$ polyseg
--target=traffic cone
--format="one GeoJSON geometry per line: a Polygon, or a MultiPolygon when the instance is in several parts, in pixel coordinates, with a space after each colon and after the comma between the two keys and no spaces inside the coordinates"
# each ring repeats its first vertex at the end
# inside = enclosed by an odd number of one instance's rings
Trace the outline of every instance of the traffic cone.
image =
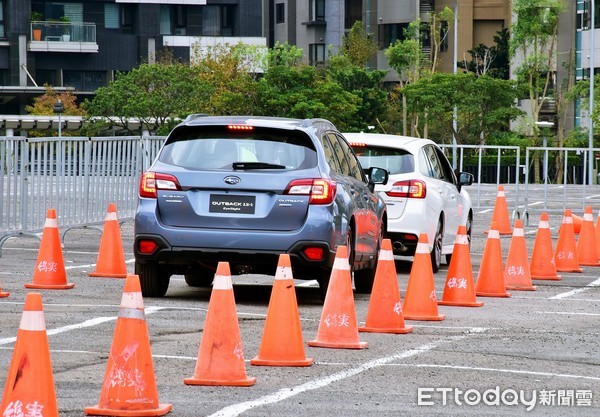
{"type": "Polygon", "coordinates": [[[541,215],[530,264],[530,272],[533,280],[559,280],[562,278],[557,273],[554,258],[554,253],[548,218],[548,214],[544,212],[541,215]]]}
{"type": "Polygon", "coordinates": [[[452,255],[448,269],[447,276],[442,298],[437,305],[452,306],[477,307],[483,306],[484,303],[476,300],[475,286],[474,282],[470,252],[470,247],[466,230],[466,226],[461,225],[458,229],[452,255]]]}
{"type": "Polygon", "coordinates": [[[256,384],[256,378],[247,376],[245,368],[244,358],[229,263],[225,262],[219,262],[215,276],[197,359],[194,376],[183,380],[188,385],[221,386],[250,386],[256,384]]]}
{"type": "Polygon", "coordinates": [[[116,205],[112,203],[109,205],[107,214],[105,219],[104,228],[99,249],[95,272],[88,273],[90,277],[126,278],[127,272],[119,224],[117,217],[116,205]]]}
{"type": "Polygon", "coordinates": [[[391,333],[402,334],[412,332],[414,326],[406,326],[404,320],[401,296],[398,284],[394,258],[390,239],[383,239],[381,248],[379,254],[371,296],[366,317],[365,325],[358,328],[359,332],[391,333]]]}
{"type": "Polygon", "coordinates": [[[67,283],[64,263],[56,213],[55,209],[48,209],[42,236],[32,283],[25,284],[25,288],[34,289],[70,289],[74,287],[74,283],[67,283]]]}
{"type": "Polygon", "coordinates": [[[339,246],[337,250],[324,303],[317,334],[315,340],[307,342],[309,346],[330,348],[353,349],[362,349],[367,347],[367,342],[360,342],[359,337],[351,278],[350,266],[348,260],[347,246],[339,246]]]}
{"type": "Polygon", "coordinates": [[[159,404],[147,324],[145,318],[143,301],[139,279],[138,275],[127,275],[123,292],[109,358],[106,369],[103,386],[100,395],[99,403],[95,406],[84,408],[85,415],[120,416],[161,416],[167,414],[172,408],[172,404],[159,404]]]}
{"type": "Polygon", "coordinates": [[[475,287],[477,296],[492,297],[510,297],[510,293],[506,293],[506,286],[505,282],[499,233],[496,227],[496,223],[492,222],[487,238],[475,287]]]}
{"type": "Polygon", "coordinates": [[[555,260],[556,270],[562,272],[577,272],[581,273],[582,271],[579,267],[579,263],[577,253],[575,237],[573,226],[571,210],[566,208],[558,237],[557,245],[554,257],[555,260]]]}
{"type": "Polygon", "coordinates": [[[279,260],[269,304],[259,354],[249,362],[253,365],[280,366],[310,366],[315,361],[311,358],[306,358],[298,308],[289,254],[280,254],[279,260]]]}
{"type": "Polygon", "coordinates": [[[435,290],[435,286],[427,234],[420,234],[412,264],[408,282],[403,306],[405,319],[410,320],[440,321],[444,319],[446,315],[438,314],[438,305],[435,290]]]}
{"type": "MultiPolygon", "coordinates": [[[[573,224],[574,233],[576,234],[580,234],[582,226],[583,226],[584,218],[580,217],[576,215],[572,214],[573,224]]],[[[592,222],[593,224],[593,220],[592,218],[592,222]]]]}
{"type": "Polygon", "coordinates": [[[498,190],[493,213],[492,222],[495,222],[498,229],[497,230],[500,235],[511,235],[512,233],[508,209],[506,201],[505,193],[503,185],[498,185],[498,190]]]}
{"type": "Polygon", "coordinates": [[[599,212],[595,227],[595,239],[596,247],[598,254],[599,260],[600,258],[600,210],[599,212]]]}
{"type": "Polygon", "coordinates": [[[524,291],[533,291],[537,288],[532,285],[530,268],[528,255],[522,220],[518,219],[515,222],[513,232],[506,263],[504,273],[506,289],[524,291]]]}
{"type": "Polygon", "coordinates": [[[6,380],[0,408],[0,416],[33,416],[58,417],[59,413],[56,398],[50,354],[43,310],[41,294],[32,292],[27,294],[11,362],[6,380]]]}
{"type": "Polygon", "coordinates": [[[10,292],[1,291],[3,290],[0,287],[0,298],[5,298],[9,296],[10,294],[10,292]]]}
{"type": "Polygon", "coordinates": [[[593,214],[591,206],[586,206],[582,224],[577,244],[577,253],[578,261],[580,266],[600,266],[600,262],[596,246],[595,231],[593,219],[593,214]]]}

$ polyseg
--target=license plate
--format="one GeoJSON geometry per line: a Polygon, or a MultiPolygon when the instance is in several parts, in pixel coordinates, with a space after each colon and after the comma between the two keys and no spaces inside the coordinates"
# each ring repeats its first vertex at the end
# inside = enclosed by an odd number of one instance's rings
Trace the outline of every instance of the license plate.
{"type": "Polygon", "coordinates": [[[255,196],[230,195],[212,194],[211,193],[210,200],[209,212],[214,213],[250,214],[255,214],[255,196]]]}

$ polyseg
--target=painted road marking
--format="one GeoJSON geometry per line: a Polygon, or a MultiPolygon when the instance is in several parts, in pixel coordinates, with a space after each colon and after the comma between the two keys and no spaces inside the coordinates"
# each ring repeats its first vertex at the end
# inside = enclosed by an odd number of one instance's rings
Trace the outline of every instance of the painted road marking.
{"type": "Polygon", "coordinates": [[[581,288],[579,288],[550,297],[549,299],[563,299],[579,293],[584,292],[592,288],[600,286],[600,279],[597,279],[586,286],[581,288]]]}
{"type": "Polygon", "coordinates": [[[209,416],[214,417],[237,416],[248,410],[258,407],[279,402],[307,391],[315,390],[329,385],[333,383],[353,376],[377,367],[385,365],[395,360],[400,360],[424,353],[436,348],[441,345],[450,341],[458,341],[466,338],[471,334],[479,333],[486,330],[479,328],[460,336],[450,337],[412,349],[403,351],[393,355],[372,360],[361,365],[345,370],[290,388],[283,388],[274,393],[249,401],[231,405],[224,408],[209,416]]]}
{"type": "Polygon", "coordinates": [[[488,213],[492,211],[492,209],[488,209],[484,210],[477,212],[479,214],[483,214],[488,213]]]}
{"type": "Polygon", "coordinates": [[[589,313],[573,312],[569,312],[549,311],[536,311],[536,313],[541,314],[546,314],[567,315],[571,315],[590,316],[600,316],[600,313],[589,313]]]}

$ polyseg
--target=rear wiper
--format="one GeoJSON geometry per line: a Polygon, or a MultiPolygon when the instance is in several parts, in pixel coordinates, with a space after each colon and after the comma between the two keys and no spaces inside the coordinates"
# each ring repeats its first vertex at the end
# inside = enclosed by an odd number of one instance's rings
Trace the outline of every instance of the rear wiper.
{"type": "Polygon", "coordinates": [[[235,162],[231,165],[233,169],[242,169],[240,170],[249,169],[285,169],[287,166],[277,164],[273,164],[264,162],[235,162]]]}

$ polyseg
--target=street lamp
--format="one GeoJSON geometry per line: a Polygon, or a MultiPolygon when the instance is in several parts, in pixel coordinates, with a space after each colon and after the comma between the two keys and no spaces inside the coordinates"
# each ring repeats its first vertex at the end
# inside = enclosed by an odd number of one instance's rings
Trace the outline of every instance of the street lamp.
{"type": "MultiPolygon", "coordinates": [[[[544,157],[543,166],[544,170],[543,174],[544,178],[544,183],[547,183],[548,169],[548,155],[547,142],[547,138],[545,133],[544,131],[543,139],[544,157]]],[[[553,122],[543,121],[536,121],[535,123],[538,127],[539,128],[551,128],[555,127],[553,122]]]]}
{"type": "Polygon", "coordinates": [[[58,114],[58,137],[61,138],[61,137],[62,124],[61,115],[64,111],[64,106],[60,98],[57,102],[53,107],[53,112],[58,114]]]}

